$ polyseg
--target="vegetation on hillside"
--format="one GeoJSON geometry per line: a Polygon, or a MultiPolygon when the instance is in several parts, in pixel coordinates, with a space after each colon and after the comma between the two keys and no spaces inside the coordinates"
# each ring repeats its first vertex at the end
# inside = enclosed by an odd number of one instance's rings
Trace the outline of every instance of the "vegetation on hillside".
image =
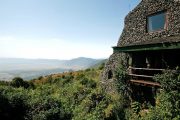
{"type": "Polygon", "coordinates": [[[70,72],[59,74],[55,74],[47,76],[41,76],[38,78],[27,82],[20,78],[19,77],[15,78],[10,82],[0,82],[0,118],[3,120],[72,120],[70,119],[77,120],[126,120],[158,120],[171,119],[176,120],[180,119],[180,97],[179,93],[180,87],[180,78],[179,74],[171,72],[166,72],[162,75],[157,75],[154,79],[162,84],[162,89],[156,97],[156,107],[149,105],[145,108],[142,104],[136,101],[131,101],[130,89],[128,83],[129,79],[123,66],[118,67],[116,71],[115,78],[117,91],[112,93],[108,93],[104,91],[100,84],[100,75],[103,69],[104,64],[103,64],[95,68],[87,69],[83,71],[70,72]]]}
{"type": "Polygon", "coordinates": [[[13,79],[11,82],[1,82],[0,89],[0,115],[1,119],[24,120],[22,119],[33,120],[55,120],[62,119],[66,120],[70,119],[79,120],[85,120],[90,119],[88,120],[103,119],[112,119],[116,117],[115,110],[114,112],[115,105],[114,101],[119,98],[115,96],[113,98],[102,90],[100,86],[99,78],[103,68],[103,64],[97,68],[93,68],[84,70],[85,71],[69,72],[60,74],[56,74],[48,76],[42,76],[37,79],[27,82],[18,77],[13,79]]]}

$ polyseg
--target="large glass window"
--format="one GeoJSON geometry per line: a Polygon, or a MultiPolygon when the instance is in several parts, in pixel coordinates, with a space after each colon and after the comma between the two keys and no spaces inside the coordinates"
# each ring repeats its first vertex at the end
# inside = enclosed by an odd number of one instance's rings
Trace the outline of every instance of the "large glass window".
{"type": "Polygon", "coordinates": [[[167,25],[166,20],[166,12],[162,12],[160,13],[149,16],[148,16],[147,20],[148,18],[147,22],[149,23],[147,23],[148,27],[147,25],[148,32],[158,31],[161,30],[166,29],[167,26],[166,23],[167,25]]]}

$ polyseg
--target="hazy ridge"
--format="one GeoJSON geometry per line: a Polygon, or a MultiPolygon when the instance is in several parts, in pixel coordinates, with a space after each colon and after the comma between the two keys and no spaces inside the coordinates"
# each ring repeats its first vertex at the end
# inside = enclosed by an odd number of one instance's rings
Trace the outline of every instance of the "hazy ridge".
{"type": "Polygon", "coordinates": [[[77,58],[69,60],[65,60],[49,59],[31,59],[13,58],[0,58],[0,80],[10,80],[14,77],[19,76],[27,80],[35,78],[39,76],[47,75],[51,74],[60,73],[67,71],[84,69],[88,68],[97,64],[100,63],[104,59],[95,59],[82,57],[78,57],[80,58],[77,58]]]}

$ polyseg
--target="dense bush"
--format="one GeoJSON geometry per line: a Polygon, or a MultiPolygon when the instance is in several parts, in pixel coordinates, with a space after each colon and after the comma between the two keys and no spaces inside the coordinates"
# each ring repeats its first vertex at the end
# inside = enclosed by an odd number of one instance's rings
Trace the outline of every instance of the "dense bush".
{"type": "Polygon", "coordinates": [[[30,88],[34,88],[34,86],[32,82],[29,82],[25,81],[20,77],[15,77],[15,79],[14,77],[10,83],[11,86],[19,88],[19,87],[30,88]]]}
{"type": "Polygon", "coordinates": [[[172,119],[175,120],[179,120],[180,118],[180,93],[179,95],[180,87],[180,74],[174,71],[164,71],[164,73],[160,75],[157,75],[153,78],[160,83],[161,83],[161,87],[162,89],[158,95],[157,94],[156,103],[156,107],[155,107],[149,111],[151,112],[144,118],[147,119],[153,119],[164,120],[164,119],[168,120],[172,119]]]}
{"type": "Polygon", "coordinates": [[[30,105],[30,110],[28,112],[28,119],[39,120],[55,120],[64,119],[64,111],[61,105],[61,102],[52,98],[53,97],[47,96],[48,97],[43,96],[43,99],[41,98],[35,101],[31,100],[30,105]]]}
{"type": "Polygon", "coordinates": [[[121,98],[122,97],[125,99],[126,103],[126,105],[130,104],[131,98],[131,89],[129,85],[129,81],[130,79],[128,73],[127,75],[127,71],[125,67],[121,65],[119,65],[116,70],[115,73],[115,82],[116,88],[119,94],[121,94],[121,98]]]}
{"type": "Polygon", "coordinates": [[[0,86],[7,86],[11,83],[10,82],[6,81],[0,81],[0,86]]]}
{"type": "Polygon", "coordinates": [[[11,86],[1,86],[0,89],[0,113],[1,119],[14,120],[23,120],[25,119],[27,114],[26,114],[29,109],[29,107],[27,103],[28,96],[27,95],[26,90],[25,90],[21,88],[18,89],[10,87],[11,86]]]}
{"type": "Polygon", "coordinates": [[[96,86],[96,82],[94,80],[86,78],[82,78],[80,82],[81,84],[87,86],[85,87],[95,88],[96,86]]]}
{"type": "Polygon", "coordinates": [[[180,91],[180,75],[179,73],[175,71],[167,70],[168,71],[164,71],[164,73],[159,75],[157,75],[154,77],[155,81],[159,82],[161,84],[161,88],[167,92],[171,92],[170,91],[176,90],[180,91]]]}

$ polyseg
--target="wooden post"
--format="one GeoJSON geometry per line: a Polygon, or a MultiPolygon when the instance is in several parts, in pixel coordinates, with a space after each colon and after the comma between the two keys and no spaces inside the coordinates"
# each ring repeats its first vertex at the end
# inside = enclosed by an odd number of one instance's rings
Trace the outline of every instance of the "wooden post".
{"type": "Polygon", "coordinates": [[[146,59],[147,68],[150,68],[151,66],[150,61],[150,57],[147,56],[146,59]]]}
{"type": "Polygon", "coordinates": [[[129,61],[128,62],[129,66],[128,70],[129,68],[129,74],[132,74],[132,55],[133,54],[129,53],[129,61]]]}

